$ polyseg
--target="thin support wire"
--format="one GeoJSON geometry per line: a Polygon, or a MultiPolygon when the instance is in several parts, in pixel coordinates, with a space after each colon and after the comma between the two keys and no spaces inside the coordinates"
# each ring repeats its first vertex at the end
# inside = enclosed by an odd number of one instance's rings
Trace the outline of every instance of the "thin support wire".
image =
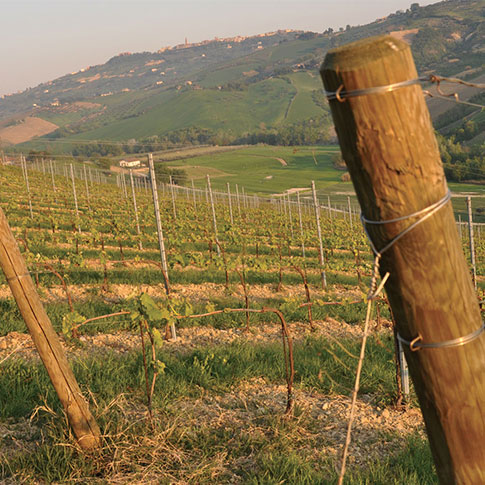
{"type": "Polygon", "coordinates": [[[390,274],[391,273],[387,272],[371,298],[368,298],[367,305],[367,309],[363,335],[359,359],[356,372],[356,377],[352,397],[349,419],[347,430],[346,439],[342,455],[342,460],[338,483],[338,485],[342,485],[345,473],[348,452],[351,441],[352,426],[355,416],[355,411],[358,393],[360,386],[360,380],[365,353],[366,344],[369,331],[370,318],[372,307],[372,303],[381,292],[390,274]]]}

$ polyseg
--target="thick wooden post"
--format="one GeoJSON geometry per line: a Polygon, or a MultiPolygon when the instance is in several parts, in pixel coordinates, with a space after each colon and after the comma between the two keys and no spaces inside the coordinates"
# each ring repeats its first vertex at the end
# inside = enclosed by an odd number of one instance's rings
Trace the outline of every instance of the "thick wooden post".
{"type": "MultiPolygon", "coordinates": [[[[451,204],[447,204],[413,229],[383,254],[380,267],[381,274],[391,272],[386,288],[400,337],[410,342],[419,337],[416,352],[405,344],[405,354],[423,414],[440,483],[477,485],[485,482],[485,334],[480,332],[482,325],[479,307],[466,261],[462,251],[451,204]],[[427,344],[438,344],[474,334],[479,334],[463,346],[418,347],[427,344]]],[[[368,220],[381,221],[407,216],[438,202],[448,191],[437,143],[421,87],[417,83],[346,98],[345,93],[414,80],[418,77],[409,46],[403,42],[388,36],[363,40],[330,51],[326,57],[321,72],[326,92],[339,92],[340,99],[331,99],[330,104],[344,159],[347,164],[364,215],[368,220]]],[[[367,226],[374,245],[379,251],[394,237],[417,220],[420,216],[389,224],[367,226]]]]}
{"type": "Polygon", "coordinates": [[[3,211],[0,208],[0,264],[20,311],[61,402],[80,446],[85,449],[91,449],[97,447],[100,443],[100,431],[79,388],[76,380],[70,368],[58,338],[45,311],[35,287],[3,211]]]}

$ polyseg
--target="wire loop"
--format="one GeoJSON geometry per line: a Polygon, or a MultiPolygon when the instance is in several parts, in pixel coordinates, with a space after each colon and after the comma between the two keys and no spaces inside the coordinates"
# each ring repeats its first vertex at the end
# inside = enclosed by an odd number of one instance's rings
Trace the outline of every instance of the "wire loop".
{"type": "Polygon", "coordinates": [[[471,342],[475,340],[484,332],[485,328],[485,323],[482,323],[481,327],[475,331],[467,335],[453,339],[440,342],[430,343],[422,343],[423,338],[419,333],[417,337],[410,341],[405,339],[397,332],[397,337],[400,342],[405,345],[409,346],[410,350],[414,352],[423,349],[429,349],[450,348],[455,347],[462,346],[471,342]]]}
{"type": "Polygon", "coordinates": [[[448,190],[444,197],[437,202],[421,210],[408,215],[386,220],[378,221],[369,220],[361,213],[360,217],[363,225],[364,231],[367,237],[372,250],[375,255],[374,263],[373,267],[371,284],[368,292],[367,299],[375,299],[376,295],[377,282],[379,275],[380,260],[384,252],[388,250],[400,239],[406,234],[430,217],[445,205],[451,198],[451,192],[448,190]],[[418,216],[423,216],[394,237],[389,243],[385,245],[382,249],[378,250],[374,244],[368,232],[366,225],[382,225],[404,221],[418,216]]]}
{"type": "Polygon", "coordinates": [[[408,215],[386,220],[378,221],[369,220],[361,213],[360,217],[368,240],[375,255],[381,257],[384,252],[388,250],[400,239],[406,234],[430,217],[440,209],[445,206],[447,202],[451,199],[451,192],[448,190],[444,197],[437,202],[428,206],[421,210],[408,215]],[[393,238],[382,249],[378,250],[374,244],[367,230],[367,225],[384,225],[404,221],[418,216],[423,216],[413,223],[393,238]]]}
{"type": "Polygon", "coordinates": [[[451,78],[435,75],[423,76],[413,79],[381,86],[345,91],[342,83],[336,91],[324,91],[328,101],[335,100],[342,102],[349,98],[368,95],[369,94],[375,94],[391,92],[401,88],[424,82],[429,82],[436,85],[438,94],[434,94],[427,90],[422,90],[426,96],[444,99],[453,99],[456,103],[463,104],[485,109],[485,106],[467,101],[463,101],[459,98],[459,94],[456,92],[448,94],[444,93],[441,89],[441,83],[445,82],[464,85],[470,87],[474,87],[478,89],[485,89],[485,84],[467,82],[456,78],[451,78]]]}

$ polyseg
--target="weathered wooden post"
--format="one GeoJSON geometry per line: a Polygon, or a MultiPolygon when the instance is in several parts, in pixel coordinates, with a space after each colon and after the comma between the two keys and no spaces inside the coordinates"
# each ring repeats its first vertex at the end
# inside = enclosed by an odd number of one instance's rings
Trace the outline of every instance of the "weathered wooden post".
{"type": "Polygon", "coordinates": [[[56,333],[43,306],[3,211],[0,208],[0,264],[24,320],[28,328],[37,349],[67,415],[69,422],[80,445],[83,449],[91,449],[97,447],[100,443],[100,431],[93,417],[70,368],[56,333]]]}
{"type": "Polygon", "coordinates": [[[380,273],[390,272],[386,289],[424,418],[440,484],[485,484],[485,338],[478,303],[466,261],[461,249],[438,147],[409,46],[389,35],[360,41],[329,51],[321,71],[342,151],[360,203],[368,232],[374,248],[382,253],[380,273]],[[399,241],[392,242],[400,234],[399,241]]]}

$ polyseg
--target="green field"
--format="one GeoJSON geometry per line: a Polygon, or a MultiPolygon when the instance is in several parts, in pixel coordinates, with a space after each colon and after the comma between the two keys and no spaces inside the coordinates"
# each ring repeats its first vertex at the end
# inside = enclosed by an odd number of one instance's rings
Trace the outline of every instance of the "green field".
{"type": "Polygon", "coordinates": [[[233,186],[237,184],[249,193],[267,194],[280,193],[292,188],[309,187],[310,182],[314,179],[319,189],[331,191],[342,190],[352,191],[351,184],[339,181],[343,172],[333,168],[332,163],[334,159],[339,153],[339,148],[335,146],[321,147],[282,147],[258,146],[241,149],[236,151],[169,162],[170,166],[183,168],[187,170],[189,178],[194,178],[194,182],[197,187],[205,186],[205,179],[203,175],[203,167],[208,167],[219,170],[224,173],[212,179],[212,185],[219,190],[225,189],[227,181],[233,186]],[[283,160],[288,164],[284,166],[278,158],[283,160]],[[194,166],[198,174],[194,175],[194,166]],[[313,158],[314,153],[317,164],[313,158]]]}

